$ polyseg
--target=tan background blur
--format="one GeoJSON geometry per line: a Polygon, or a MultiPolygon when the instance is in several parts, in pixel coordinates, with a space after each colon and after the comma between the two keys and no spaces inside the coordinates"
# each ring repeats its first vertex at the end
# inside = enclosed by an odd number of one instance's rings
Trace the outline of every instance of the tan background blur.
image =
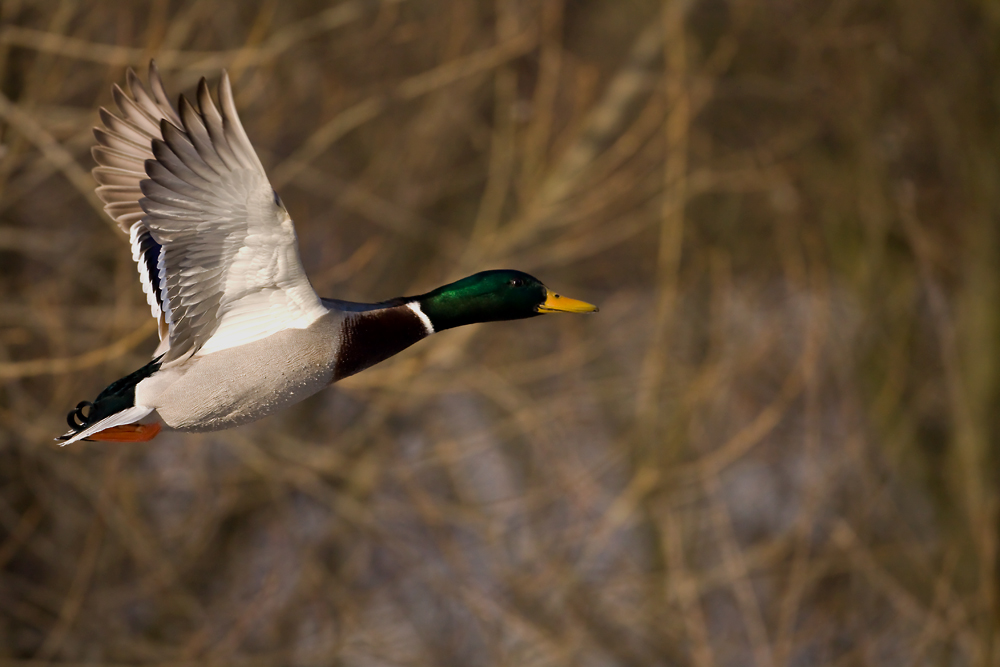
{"type": "Polygon", "coordinates": [[[0,665],[852,665],[999,665],[997,573],[1000,297],[1000,4],[986,0],[587,0],[437,0],[215,3],[201,0],[140,3],[3,0],[0,14],[0,665]],[[555,316],[448,331],[282,414],[234,431],[162,435],[150,444],[54,446],[68,409],[147,360],[154,346],[151,320],[126,243],[93,196],[90,129],[128,65],[144,71],[154,55],[173,95],[230,70],[244,124],[298,226],[304,263],[320,295],[371,301],[423,291],[483,268],[528,270],[561,292],[602,306],[593,317],[555,316]]]}

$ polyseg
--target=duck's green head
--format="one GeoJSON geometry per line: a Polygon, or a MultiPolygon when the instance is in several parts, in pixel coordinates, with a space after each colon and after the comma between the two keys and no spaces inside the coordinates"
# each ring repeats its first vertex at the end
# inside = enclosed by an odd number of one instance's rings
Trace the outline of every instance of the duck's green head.
{"type": "Polygon", "coordinates": [[[493,270],[478,273],[440,288],[416,298],[423,312],[430,320],[436,332],[470,323],[522,319],[552,312],[586,313],[598,311],[597,306],[559,295],[545,287],[539,280],[528,274],[513,270],[493,270]]]}

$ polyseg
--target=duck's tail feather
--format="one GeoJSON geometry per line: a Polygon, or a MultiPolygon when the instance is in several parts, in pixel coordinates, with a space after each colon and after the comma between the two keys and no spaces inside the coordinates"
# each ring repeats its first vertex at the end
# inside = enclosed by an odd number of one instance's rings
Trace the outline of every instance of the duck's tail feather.
{"type": "MultiPolygon", "coordinates": [[[[107,429],[135,423],[152,412],[154,408],[136,404],[135,395],[135,388],[139,383],[159,370],[161,357],[157,357],[148,364],[136,371],[114,382],[103,391],[94,402],[82,401],[66,417],[71,430],[57,439],[64,445],[85,439],[107,429]]],[[[146,429],[135,432],[149,437],[133,439],[138,441],[151,439],[159,430],[146,429]]]]}
{"type": "MultiPolygon", "coordinates": [[[[82,440],[111,428],[134,423],[150,414],[154,408],[143,406],[132,406],[97,421],[84,427],[77,431],[72,430],[55,440],[62,441],[60,445],[67,445],[77,441],[82,440]]],[[[80,407],[78,406],[77,410],[70,413],[70,418],[79,413],[80,407]]]]}

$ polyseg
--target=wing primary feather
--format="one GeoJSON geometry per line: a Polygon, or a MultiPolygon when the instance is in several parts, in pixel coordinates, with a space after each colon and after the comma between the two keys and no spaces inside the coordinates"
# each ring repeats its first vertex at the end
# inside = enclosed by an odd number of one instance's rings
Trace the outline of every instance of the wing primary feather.
{"type": "Polygon", "coordinates": [[[105,209],[115,220],[119,220],[122,215],[135,213],[136,203],[135,201],[129,201],[125,202],[111,202],[105,205],[105,209]]]}
{"type": "Polygon", "coordinates": [[[151,60],[149,67],[149,78],[150,86],[159,108],[164,113],[165,117],[177,126],[181,126],[181,119],[174,108],[167,95],[157,66],[154,60],[151,60]]]}
{"type": "Polygon", "coordinates": [[[213,141],[201,115],[186,98],[182,96],[180,104],[184,130],[203,162],[219,175],[229,172],[230,170],[226,163],[220,158],[213,146],[213,141]]]}
{"type": "Polygon", "coordinates": [[[229,140],[229,146],[240,153],[245,165],[251,168],[255,168],[261,175],[265,174],[264,168],[252,146],[248,136],[243,127],[236,109],[230,80],[227,72],[223,70],[222,77],[219,83],[219,100],[222,110],[225,131],[229,140]]]}
{"type": "Polygon", "coordinates": [[[217,153],[230,170],[235,170],[244,166],[230,147],[226,136],[222,117],[212,99],[206,79],[202,78],[198,85],[197,98],[200,110],[213,145],[217,153]]]}
{"type": "Polygon", "coordinates": [[[132,145],[138,150],[145,152],[150,152],[150,141],[152,137],[148,136],[134,126],[130,121],[118,117],[102,107],[99,112],[102,121],[108,130],[109,134],[120,140],[125,141],[132,145]]]}
{"type": "Polygon", "coordinates": [[[141,209],[137,211],[126,213],[119,213],[115,219],[121,228],[126,229],[136,222],[140,221],[145,217],[145,213],[141,209]]]}
{"type": "Polygon", "coordinates": [[[141,160],[146,158],[149,150],[139,145],[116,132],[111,130],[95,127],[93,132],[100,145],[118,151],[120,154],[131,157],[136,157],[141,160]]]}
{"type": "Polygon", "coordinates": [[[166,140],[153,140],[153,155],[161,165],[179,179],[198,187],[207,192],[212,191],[217,175],[203,163],[194,147],[181,131],[168,123],[164,123],[166,140]]]}
{"type": "Polygon", "coordinates": [[[148,118],[153,119],[158,125],[158,119],[164,115],[165,110],[160,108],[157,102],[148,92],[138,76],[132,68],[128,68],[126,72],[126,82],[129,93],[137,105],[144,111],[148,118]]]}
{"type": "Polygon", "coordinates": [[[209,186],[209,184],[182,165],[177,170],[192,180],[184,178],[176,174],[170,167],[179,165],[179,160],[167,149],[164,153],[168,156],[167,160],[160,157],[146,161],[146,173],[152,179],[171,190],[202,201],[211,200],[213,194],[203,186],[209,186]]]}
{"type": "MultiPolygon", "coordinates": [[[[92,147],[91,152],[94,158],[100,165],[130,171],[135,171],[144,174],[144,157],[131,154],[109,146],[101,145],[92,147]]],[[[94,132],[99,141],[103,131],[98,128],[94,128],[94,132]]]]}
{"type": "Polygon", "coordinates": [[[143,173],[103,166],[99,166],[92,169],[92,174],[99,185],[106,185],[110,186],[119,185],[125,185],[136,186],[137,182],[146,176],[143,173]]]}
{"type": "MultiPolygon", "coordinates": [[[[218,206],[212,203],[211,197],[206,201],[203,197],[199,196],[197,190],[188,185],[178,181],[188,191],[195,190],[194,197],[182,189],[165,186],[162,182],[156,179],[153,173],[149,173],[152,178],[142,181],[140,186],[143,195],[155,202],[167,206],[174,206],[192,211],[204,213],[222,213],[218,206]]],[[[159,165],[153,160],[148,160],[149,171],[158,171],[154,165],[159,165]]]]}
{"type": "Polygon", "coordinates": [[[132,123],[138,129],[149,138],[159,136],[159,127],[158,118],[153,117],[133,100],[115,83],[112,88],[112,93],[116,104],[126,119],[132,123]]]}
{"type": "Polygon", "coordinates": [[[138,207],[137,203],[142,194],[139,188],[130,184],[128,185],[103,185],[98,187],[95,191],[101,200],[107,204],[112,203],[123,203],[127,202],[138,207]]]}

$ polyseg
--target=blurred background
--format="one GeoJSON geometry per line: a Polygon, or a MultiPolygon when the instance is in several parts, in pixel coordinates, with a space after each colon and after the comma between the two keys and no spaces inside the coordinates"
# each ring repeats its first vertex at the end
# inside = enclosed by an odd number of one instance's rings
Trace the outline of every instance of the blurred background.
{"type": "Polygon", "coordinates": [[[0,12],[0,666],[85,665],[999,665],[997,461],[1000,438],[1000,84],[1000,5],[990,0],[343,0],[339,2],[162,0],[144,3],[2,0],[0,12]],[[281,414],[235,430],[203,434],[164,433],[151,443],[55,445],[68,409],[149,360],[156,337],[127,244],[92,193],[91,129],[129,65],[142,73],[154,55],[172,95],[229,70],[244,125],[298,226],[303,261],[320,295],[368,302],[425,291],[478,270],[505,267],[529,271],[560,292],[601,305],[600,314],[473,326],[444,333],[281,414]]]}

